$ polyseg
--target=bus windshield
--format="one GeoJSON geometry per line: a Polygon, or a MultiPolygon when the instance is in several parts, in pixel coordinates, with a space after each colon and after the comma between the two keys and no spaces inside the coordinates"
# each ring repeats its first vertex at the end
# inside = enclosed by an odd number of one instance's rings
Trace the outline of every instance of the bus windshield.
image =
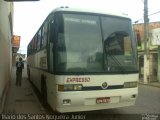
{"type": "Polygon", "coordinates": [[[59,24],[58,25],[58,38],[56,44],[56,64],[55,62],[57,72],[74,73],[123,73],[134,72],[137,70],[136,59],[136,55],[133,37],[131,25],[131,21],[128,19],[116,17],[108,16],[81,14],[68,14],[59,14],[58,20],[59,24]]]}

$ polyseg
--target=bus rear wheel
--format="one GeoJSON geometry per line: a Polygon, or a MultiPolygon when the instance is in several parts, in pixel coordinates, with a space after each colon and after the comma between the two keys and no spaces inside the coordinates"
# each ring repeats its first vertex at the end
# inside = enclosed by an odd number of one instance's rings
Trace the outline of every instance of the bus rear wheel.
{"type": "Polygon", "coordinates": [[[41,81],[41,94],[42,102],[45,104],[47,104],[47,90],[46,83],[46,79],[43,75],[41,78],[42,78],[41,81]]]}

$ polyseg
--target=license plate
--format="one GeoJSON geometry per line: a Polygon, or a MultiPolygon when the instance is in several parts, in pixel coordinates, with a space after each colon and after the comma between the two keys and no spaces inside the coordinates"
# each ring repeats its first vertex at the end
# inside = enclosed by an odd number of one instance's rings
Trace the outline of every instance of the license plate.
{"type": "Polygon", "coordinates": [[[104,97],[102,98],[97,98],[96,101],[97,104],[104,103],[109,103],[111,101],[110,98],[111,97],[104,97]]]}

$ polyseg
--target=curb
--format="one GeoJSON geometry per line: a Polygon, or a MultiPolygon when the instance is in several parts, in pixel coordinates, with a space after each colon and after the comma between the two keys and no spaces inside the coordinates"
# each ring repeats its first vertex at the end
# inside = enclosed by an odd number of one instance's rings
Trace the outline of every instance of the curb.
{"type": "Polygon", "coordinates": [[[149,86],[156,87],[160,88],[160,83],[158,83],[158,82],[154,84],[150,83],[144,83],[140,82],[137,84],[145,85],[149,86]]]}

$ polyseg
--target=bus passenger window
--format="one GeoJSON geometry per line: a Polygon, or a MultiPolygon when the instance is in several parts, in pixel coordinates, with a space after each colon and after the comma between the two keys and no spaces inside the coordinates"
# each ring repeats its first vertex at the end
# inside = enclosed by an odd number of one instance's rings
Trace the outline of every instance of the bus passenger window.
{"type": "Polygon", "coordinates": [[[41,48],[41,28],[38,32],[37,37],[37,50],[40,50],[41,48]]]}
{"type": "Polygon", "coordinates": [[[47,21],[42,28],[42,48],[46,47],[47,39],[48,25],[47,21]]]}

